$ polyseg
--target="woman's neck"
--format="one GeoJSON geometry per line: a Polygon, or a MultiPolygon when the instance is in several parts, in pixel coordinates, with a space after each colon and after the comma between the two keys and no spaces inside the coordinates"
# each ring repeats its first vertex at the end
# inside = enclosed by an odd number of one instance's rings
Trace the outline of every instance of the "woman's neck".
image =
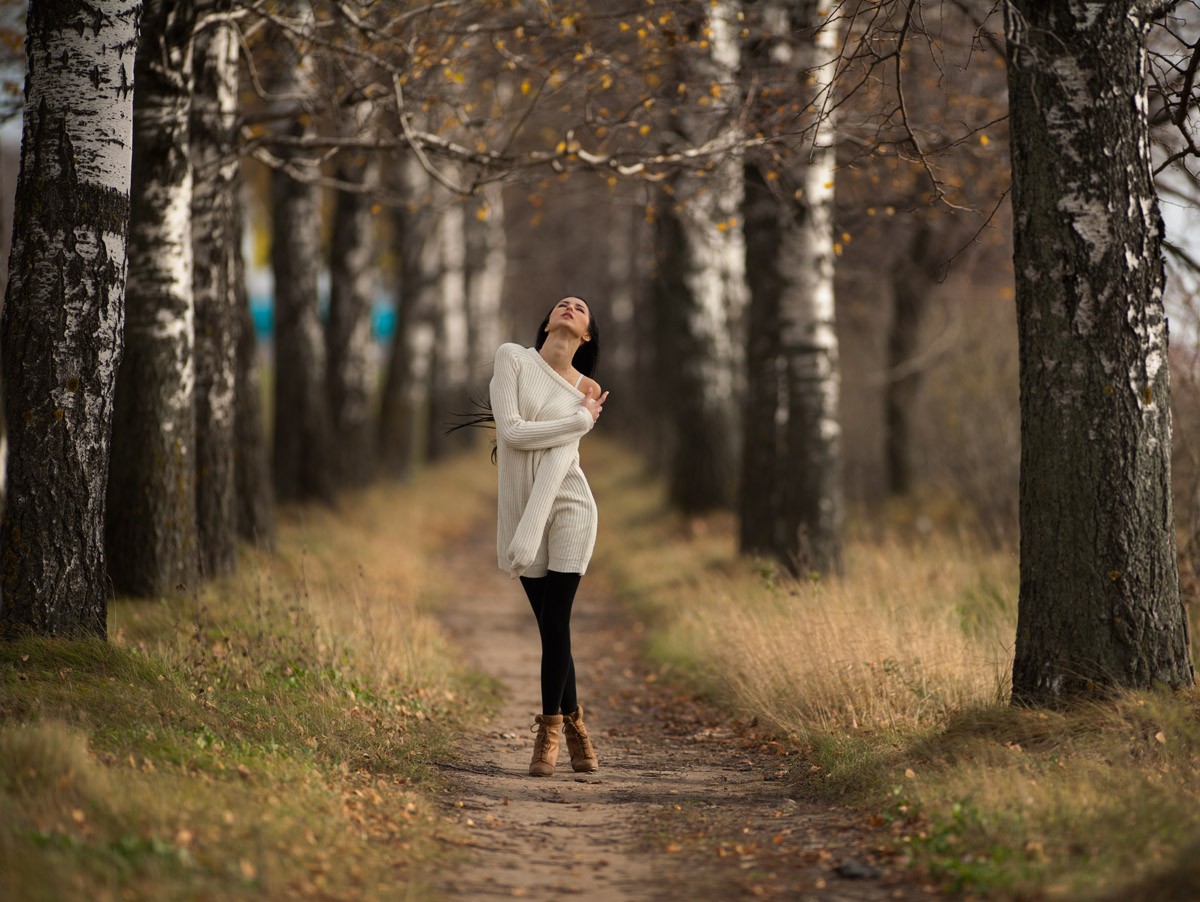
{"type": "Polygon", "coordinates": [[[539,352],[543,358],[559,373],[571,373],[573,358],[581,343],[578,338],[565,336],[559,331],[549,333],[539,352]]]}

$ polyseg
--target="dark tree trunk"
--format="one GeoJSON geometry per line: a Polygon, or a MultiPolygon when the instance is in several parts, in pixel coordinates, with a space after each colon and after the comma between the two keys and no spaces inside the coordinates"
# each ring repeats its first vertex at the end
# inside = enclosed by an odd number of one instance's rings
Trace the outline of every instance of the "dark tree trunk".
{"type": "Polygon", "coordinates": [[[196,470],[194,323],[190,205],[193,179],[187,144],[192,85],[190,42],[194,24],[193,4],[151,0],[146,4],[136,70],[128,284],[126,298],[125,351],[118,378],[108,490],[107,548],[111,580],[117,590],[143,596],[162,595],[193,586],[199,570],[195,483],[196,470]]]}
{"type": "Polygon", "coordinates": [[[783,393],[783,374],[779,337],[780,319],[779,304],[784,278],[780,271],[780,202],[769,187],[755,163],[745,166],[744,226],[746,245],[746,271],[750,297],[747,316],[747,392],[743,420],[743,453],[739,503],[739,543],[742,553],[773,555],[787,542],[782,529],[782,489],[779,470],[787,449],[781,446],[778,412],[783,393]]]}
{"type": "Polygon", "coordinates": [[[1186,618],[1178,590],[1170,473],[1171,426],[1163,288],[1162,226],[1150,170],[1145,73],[1146,4],[1094,4],[1083,17],[1067,2],[1016,1],[1006,7],[1013,162],[1014,255],[1021,369],[1020,590],[1012,698],[1018,704],[1057,704],[1114,687],[1189,686],[1193,683],[1186,618]]]}
{"type": "Polygon", "coordinates": [[[665,426],[668,492],[671,504],[687,516],[730,506],[734,502],[740,434],[736,426],[741,388],[741,321],[745,304],[744,249],[740,215],[743,176],[740,143],[740,121],[730,105],[736,95],[739,63],[738,3],[713,1],[690,9],[688,29],[709,39],[679,58],[679,82],[710,86],[705,110],[692,106],[672,116],[672,127],[694,142],[725,141],[728,149],[701,174],[678,172],[661,195],[656,217],[654,294],[657,318],[668,332],[656,331],[656,370],[664,380],[656,386],[663,399],[658,410],[665,426]]]}
{"type": "MultiPolygon", "coordinates": [[[[326,341],[329,354],[327,384],[335,438],[333,446],[333,468],[337,485],[344,487],[362,486],[370,480],[374,466],[371,345],[372,314],[374,295],[373,261],[375,256],[374,225],[370,200],[366,195],[341,192],[336,197],[330,260],[331,285],[330,312],[326,330],[326,341]]],[[[344,170],[340,175],[346,181],[374,181],[374,166],[366,166],[355,172],[344,170]]]]}
{"type": "Polygon", "coordinates": [[[133,66],[142,5],[121,0],[31,1],[28,8],[26,99],[9,284],[0,324],[5,416],[10,427],[7,477],[8,503],[0,532],[1,619],[5,632],[24,627],[46,636],[105,635],[109,588],[104,543],[105,499],[116,370],[121,353],[129,211],[133,66]]]}
{"type": "Polygon", "coordinates": [[[238,39],[233,26],[218,23],[196,37],[196,89],[193,101],[190,136],[195,173],[192,209],[196,322],[196,475],[198,528],[201,573],[210,579],[230,572],[235,568],[238,530],[234,456],[238,313],[239,294],[234,284],[237,268],[232,257],[240,241],[240,222],[235,218],[236,196],[240,183],[238,153],[238,39]]]}
{"type": "MultiPolygon", "coordinates": [[[[751,370],[744,453],[740,540],[744,551],[770,553],[795,574],[840,572],[843,499],[839,410],[840,372],[835,317],[832,218],[836,125],[834,114],[827,112],[816,129],[811,122],[803,144],[791,149],[792,162],[759,163],[770,166],[780,184],[773,187],[760,171],[752,171],[745,204],[747,237],[746,266],[751,292],[747,356],[751,370]]],[[[773,2],[759,10],[763,35],[751,62],[760,78],[789,85],[810,84],[815,95],[801,101],[821,109],[833,87],[834,65],[838,51],[837,20],[830,5],[819,2],[773,2]]]]}
{"type": "Polygon", "coordinates": [[[276,533],[274,490],[271,475],[259,358],[259,345],[248,301],[245,271],[240,241],[241,224],[244,218],[240,196],[234,196],[233,220],[237,225],[230,237],[235,238],[229,252],[233,267],[233,288],[235,292],[236,331],[235,426],[234,453],[237,531],[240,537],[255,544],[270,548],[274,546],[276,533]]]}
{"type": "Polygon", "coordinates": [[[731,375],[719,349],[713,346],[713,334],[702,324],[711,322],[690,284],[693,270],[699,265],[693,256],[699,251],[690,240],[670,197],[665,197],[656,215],[655,228],[656,265],[653,280],[656,348],[655,355],[659,410],[669,424],[669,446],[666,450],[669,500],[683,514],[694,515],[725,506],[733,499],[734,459],[731,375]]]}
{"type": "MultiPolygon", "coordinates": [[[[275,362],[273,452],[275,494],[280,502],[333,501],[332,431],[326,382],[326,351],[318,307],[318,275],[320,263],[318,194],[315,187],[280,170],[272,173],[272,263],[275,287],[275,362]]],[[[291,164],[314,173],[312,165],[294,156],[291,164]]]]}
{"type": "Polygon", "coordinates": [[[913,427],[921,374],[916,362],[923,313],[934,284],[933,270],[929,259],[930,233],[928,224],[922,222],[917,228],[909,251],[892,267],[891,280],[893,308],[888,337],[887,367],[888,373],[884,399],[885,415],[885,462],[888,493],[894,496],[904,496],[912,493],[914,480],[914,460],[913,427]]]}
{"type": "Polygon", "coordinates": [[[424,461],[429,413],[428,383],[433,349],[433,317],[437,309],[439,258],[436,238],[432,235],[433,217],[420,203],[431,189],[430,179],[413,159],[408,159],[402,169],[404,189],[413,200],[411,209],[397,209],[395,214],[396,252],[398,264],[397,317],[381,404],[380,425],[380,461],[386,472],[393,477],[407,477],[424,461]]]}

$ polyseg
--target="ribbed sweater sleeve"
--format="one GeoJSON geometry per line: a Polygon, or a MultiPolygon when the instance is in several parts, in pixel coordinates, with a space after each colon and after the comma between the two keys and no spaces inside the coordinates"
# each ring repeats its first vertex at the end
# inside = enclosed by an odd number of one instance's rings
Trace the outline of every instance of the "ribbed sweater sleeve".
{"type": "Polygon", "coordinates": [[[514,577],[520,576],[533,562],[539,550],[549,517],[563,480],[575,459],[576,447],[572,444],[558,446],[547,451],[539,463],[532,491],[507,551],[507,562],[510,575],[514,577]]]}
{"type": "Polygon", "coordinates": [[[590,431],[594,424],[591,414],[581,405],[577,412],[567,417],[544,421],[530,421],[522,418],[519,411],[517,386],[520,362],[516,355],[521,349],[516,344],[504,344],[497,350],[494,373],[490,386],[490,398],[497,431],[498,439],[513,448],[521,450],[540,450],[552,448],[574,441],[590,431]]]}

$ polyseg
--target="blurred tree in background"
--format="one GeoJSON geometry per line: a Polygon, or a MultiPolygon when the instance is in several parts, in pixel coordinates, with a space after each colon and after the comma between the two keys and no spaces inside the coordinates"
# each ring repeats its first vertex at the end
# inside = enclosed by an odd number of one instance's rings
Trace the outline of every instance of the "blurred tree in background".
{"type": "MultiPolygon", "coordinates": [[[[604,422],[642,449],[683,515],[733,508],[743,548],[801,576],[839,571],[845,511],[880,528],[957,528],[1016,545],[1023,415],[1018,392],[1018,350],[1029,359],[1032,280],[1012,277],[1009,229],[1017,213],[1018,257],[1039,247],[1039,285],[1072,234],[1067,209],[1033,221],[1010,202],[1008,79],[1000,9],[981,0],[834,4],[813,0],[597,3],[490,0],[467,4],[197,0],[188,5],[147,3],[139,46],[157,48],[139,64],[138,109],[171,111],[136,124],[129,306],[111,306],[111,359],[128,343],[117,408],[108,531],[117,588],[160,596],[235,566],[233,535],[270,543],[274,501],[325,501],[380,474],[418,479],[422,465],[461,448],[444,430],[485,388],[496,343],[510,337],[532,345],[536,325],[561,295],[587,297],[604,333],[599,380],[614,392],[604,422]],[[251,322],[246,295],[271,322],[251,322]]],[[[1191,130],[1199,24],[1194,3],[1140,4],[1148,68],[1116,87],[1128,101],[1150,86],[1138,113],[1160,192],[1191,205],[1197,193],[1191,130]]],[[[12,522],[28,516],[16,539],[5,522],[4,617],[47,590],[13,564],[49,522],[15,487],[45,479],[46,460],[22,477],[28,449],[9,467],[12,522]]],[[[38,231],[20,216],[4,332],[7,416],[25,418],[36,375],[8,352],[38,257],[25,240],[38,231]]],[[[1198,426],[1193,324],[1168,363],[1187,372],[1174,486],[1195,522],[1200,480],[1189,437],[1198,426]]],[[[1085,121],[1071,131],[1097,171],[1114,169],[1113,147],[1085,121]]],[[[1071,296],[1118,278],[1084,253],[1063,290],[1071,296]]],[[[1173,560],[1168,536],[1138,531],[1121,553],[1173,560]]],[[[1182,285],[1200,257],[1181,237],[1165,245],[1182,285]]],[[[106,404],[97,402],[88,415],[107,476],[106,404]]],[[[1146,274],[1159,265],[1157,243],[1128,248],[1146,274]]],[[[1020,516],[1045,516],[1046,495],[1027,492],[1020,516]]],[[[1074,491],[1097,493],[1096,471],[1081,466],[1074,491]]],[[[1086,69],[1079,92],[1103,95],[1098,70],[1086,69]]],[[[1012,4],[1009,55],[1028,11],[1012,4]]],[[[104,522],[104,498],[87,497],[87,522],[104,522]]],[[[1053,565],[1023,551],[1023,560],[1041,574],[1053,565]]],[[[27,136],[25,168],[43,163],[27,136]]],[[[1167,405],[1163,365],[1154,404],[1167,405]]],[[[1153,205],[1155,187],[1146,181],[1138,197],[1153,205]]],[[[1041,142],[1028,123],[1019,140],[1041,142]]],[[[1071,558],[1098,573],[1078,548],[1071,558]]]]}

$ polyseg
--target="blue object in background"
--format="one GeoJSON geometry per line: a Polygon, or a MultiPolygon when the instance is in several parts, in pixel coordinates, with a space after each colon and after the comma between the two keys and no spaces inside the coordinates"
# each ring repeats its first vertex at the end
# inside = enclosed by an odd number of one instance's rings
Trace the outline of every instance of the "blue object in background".
{"type": "MultiPolygon", "coordinates": [[[[376,300],[372,310],[372,334],[374,339],[382,343],[390,340],[395,330],[397,317],[395,306],[390,298],[383,297],[376,300]]],[[[256,334],[260,341],[270,340],[273,336],[273,297],[268,294],[250,295],[249,303],[256,334]]],[[[328,314],[328,304],[322,303],[320,309],[322,321],[326,321],[328,314]]]]}

